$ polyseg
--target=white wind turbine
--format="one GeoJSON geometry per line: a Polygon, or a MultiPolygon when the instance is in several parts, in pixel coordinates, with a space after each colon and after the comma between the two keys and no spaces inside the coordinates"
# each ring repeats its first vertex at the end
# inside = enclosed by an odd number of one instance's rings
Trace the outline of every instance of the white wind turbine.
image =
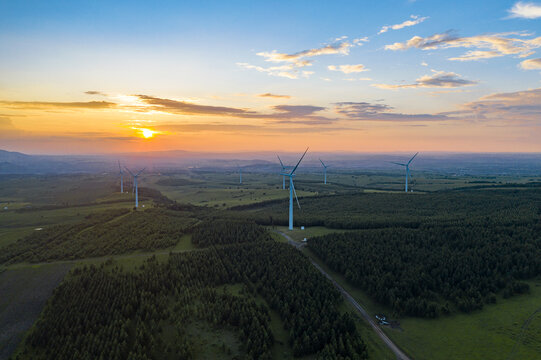
{"type": "Polygon", "coordinates": [[[290,192],[289,201],[289,230],[293,230],[293,197],[294,195],[296,200],[299,208],[300,210],[300,205],[294,186],[293,177],[295,176],[295,172],[304,157],[308,150],[308,148],[307,148],[295,167],[289,173],[285,172],[284,172],[279,175],[288,176],[289,178],[289,188],[290,192]]]}
{"type": "Polygon", "coordinates": [[[119,171],[120,179],[120,183],[121,187],[120,192],[123,193],[123,174],[121,166],[119,160],[118,162],[119,171]]]}
{"type": "Polygon", "coordinates": [[[136,174],[132,173],[126,166],[126,170],[132,175],[134,183],[135,202],[135,208],[138,208],[138,186],[137,179],[140,174],[146,169],[144,168],[141,170],[136,174]]]}
{"type": "Polygon", "coordinates": [[[328,165],[325,165],[323,161],[320,159],[319,159],[322,164],[324,168],[324,184],[327,184],[327,171],[328,165]]]}
{"type": "Polygon", "coordinates": [[[407,194],[408,190],[408,180],[410,177],[411,176],[410,173],[409,165],[418,154],[418,151],[405,165],[404,163],[390,162],[397,165],[404,166],[406,170],[405,187],[405,191],[407,194]]]}

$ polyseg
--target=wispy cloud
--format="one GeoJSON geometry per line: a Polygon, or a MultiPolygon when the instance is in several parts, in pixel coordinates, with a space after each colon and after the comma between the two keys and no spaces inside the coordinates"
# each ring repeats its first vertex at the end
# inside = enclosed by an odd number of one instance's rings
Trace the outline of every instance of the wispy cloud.
{"type": "Polygon", "coordinates": [[[151,110],[159,111],[176,114],[193,115],[225,115],[234,116],[254,114],[256,113],[245,109],[219,106],[202,105],[184,101],[162,98],[139,94],[134,96],[147,105],[151,105],[151,108],[146,107],[142,110],[146,111],[151,110]]]}
{"type": "Polygon", "coordinates": [[[427,17],[420,17],[415,15],[411,15],[410,17],[411,19],[398,24],[392,25],[387,25],[382,27],[378,34],[381,34],[386,32],[390,30],[398,30],[407,27],[413,26],[419,24],[429,18],[427,17]]]}
{"type": "Polygon", "coordinates": [[[218,123],[204,123],[176,124],[172,123],[158,126],[155,128],[163,131],[174,132],[178,132],[182,133],[187,132],[191,132],[195,133],[202,132],[212,132],[233,133],[242,134],[246,133],[253,134],[263,134],[274,133],[278,134],[289,133],[313,133],[334,132],[354,129],[342,127],[314,126],[293,127],[289,126],[271,127],[267,125],[234,124],[218,123]]]}
{"type": "Polygon", "coordinates": [[[372,86],[384,89],[416,88],[454,88],[458,87],[475,85],[478,82],[465,79],[456,73],[432,70],[433,74],[421,76],[420,78],[416,79],[415,83],[409,84],[399,84],[395,85],[383,84],[372,84],[372,86]]]}
{"type": "Polygon", "coordinates": [[[28,101],[0,101],[0,107],[8,108],[23,109],[107,109],[114,108],[118,105],[112,102],[102,101],[78,102],[50,102],[28,101]]]}
{"type": "Polygon", "coordinates": [[[91,91],[85,91],[85,94],[90,95],[95,95],[106,96],[108,95],[104,93],[99,91],[89,90],[91,91]]]}
{"type": "Polygon", "coordinates": [[[353,43],[358,46],[362,46],[364,43],[369,42],[369,38],[367,37],[361,37],[363,38],[358,38],[353,40],[353,43]]]}
{"type": "Polygon", "coordinates": [[[510,17],[514,18],[518,18],[535,19],[541,17],[541,4],[530,2],[524,2],[520,1],[515,3],[513,7],[507,11],[510,13],[510,17]]]}
{"type": "Polygon", "coordinates": [[[506,93],[496,93],[483,97],[477,101],[467,103],[461,106],[459,110],[450,112],[441,113],[450,116],[454,116],[466,119],[481,121],[492,121],[508,123],[524,123],[537,124],[541,115],[541,88],[536,89],[506,93]]]}
{"type": "Polygon", "coordinates": [[[328,69],[332,71],[340,71],[346,74],[353,73],[363,72],[369,70],[362,64],[356,64],[354,65],[330,65],[329,64],[328,69]]]}
{"type": "Polygon", "coordinates": [[[521,68],[527,70],[540,70],[541,68],[541,58],[536,58],[534,59],[528,59],[521,62],[520,65],[521,68]]]}
{"type": "Polygon", "coordinates": [[[293,63],[299,67],[307,66],[311,64],[311,61],[305,59],[317,56],[337,54],[348,55],[352,45],[345,41],[326,45],[321,47],[305,50],[291,54],[284,53],[280,53],[275,50],[268,52],[259,52],[257,55],[264,57],[265,61],[274,62],[286,62],[293,63]]]}
{"type": "Polygon", "coordinates": [[[266,73],[272,76],[284,77],[291,79],[297,79],[299,75],[299,71],[295,69],[295,64],[289,64],[278,66],[267,67],[263,67],[246,63],[237,63],[237,65],[243,68],[257,70],[255,71],[266,73]]]}
{"type": "Polygon", "coordinates": [[[331,55],[335,54],[348,55],[350,48],[355,46],[346,41],[342,41],[345,37],[337,38],[338,41],[332,44],[325,45],[318,48],[314,48],[293,53],[280,53],[275,50],[268,52],[260,52],[256,55],[263,57],[266,62],[278,63],[282,65],[266,67],[251,64],[243,62],[237,63],[237,66],[247,69],[251,69],[274,76],[284,77],[297,80],[299,76],[308,77],[315,72],[306,70],[300,71],[299,69],[312,65],[313,60],[311,58],[324,55],[331,55]]]}
{"type": "Polygon", "coordinates": [[[447,32],[433,35],[425,38],[419,36],[415,36],[403,43],[398,42],[390,45],[385,46],[385,50],[406,50],[412,48],[427,50],[453,48],[472,48],[476,50],[471,50],[460,56],[449,58],[449,60],[460,61],[469,61],[485,59],[510,55],[514,55],[520,58],[528,56],[532,54],[534,49],[541,47],[541,37],[527,39],[528,33],[520,32],[515,32],[472,36],[470,37],[457,37],[447,32]]]}
{"type": "Polygon", "coordinates": [[[271,93],[266,93],[257,95],[258,97],[271,98],[282,98],[289,99],[292,97],[288,95],[273,94],[271,93]]]}
{"type": "Polygon", "coordinates": [[[381,121],[404,122],[431,121],[451,120],[447,115],[433,114],[407,114],[395,112],[393,111],[393,107],[385,104],[377,104],[365,102],[339,102],[335,104],[335,111],[350,120],[367,121],[381,121]]]}

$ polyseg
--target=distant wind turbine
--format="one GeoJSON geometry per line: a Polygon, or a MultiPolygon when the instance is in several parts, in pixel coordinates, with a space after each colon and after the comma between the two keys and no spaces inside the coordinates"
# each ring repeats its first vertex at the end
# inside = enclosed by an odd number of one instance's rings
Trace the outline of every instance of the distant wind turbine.
{"type": "Polygon", "coordinates": [[[123,193],[123,174],[121,166],[119,160],[118,162],[119,171],[120,177],[120,183],[121,187],[120,192],[123,193]]]}
{"type": "Polygon", "coordinates": [[[325,165],[323,161],[320,159],[319,159],[322,164],[324,168],[324,184],[327,184],[327,171],[328,165],[325,165]]]}
{"type": "Polygon", "coordinates": [[[398,165],[403,166],[406,168],[406,172],[405,187],[405,191],[407,194],[408,190],[408,180],[410,177],[411,176],[410,173],[409,165],[418,154],[418,151],[406,164],[402,163],[392,162],[391,163],[398,165]]]}
{"type": "MultiPolygon", "coordinates": [[[[276,156],[278,157],[281,167],[281,172],[284,173],[285,173],[286,169],[286,167],[283,163],[278,155],[276,156]]],[[[285,189],[285,179],[286,175],[283,175],[283,189],[285,189]]]]}
{"type": "Polygon", "coordinates": [[[294,187],[293,178],[295,176],[295,172],[304,157],[308,150],[308,148],[307,148],[295,167],[289,173],[285,172],[284,172],[279,175],[288,176],[289,178],[289,188],[290,192],[289,201],[289,230],[293,230],[293,194],[295,197],[296,201],[299,208],[300,210],[300,204],[294,187]]]}
{"type": "Polygon", "coordinates": [[[132,175],[134,183],[135,202],[135,208],[138,208],[138,186],[137,179],[140,174],[146,169],[144,168],[141,170],[136,174],[132,173],[126,166],[126,170],[132,175]]]}
{"type": "Polygon", "coordinates": [[[240,167],[238,163],[237,162],[237,166],[239,170],[239,184],[242,184],[242,168],[240,167]]]}

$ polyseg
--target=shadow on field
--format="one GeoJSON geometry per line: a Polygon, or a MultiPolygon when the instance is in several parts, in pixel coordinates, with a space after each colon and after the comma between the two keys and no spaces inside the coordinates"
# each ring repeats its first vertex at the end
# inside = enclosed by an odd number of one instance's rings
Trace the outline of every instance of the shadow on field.
{"type": "Polygon", "coordinates": [[[8,270],[0,274],[0,360],[7,359],[16,348],[27,330],[31,327],[38,317],[47,301],[54,289],[62,280],[72,265],[73,264],[51,264],[34,267],[30,267],[8,270]]]}

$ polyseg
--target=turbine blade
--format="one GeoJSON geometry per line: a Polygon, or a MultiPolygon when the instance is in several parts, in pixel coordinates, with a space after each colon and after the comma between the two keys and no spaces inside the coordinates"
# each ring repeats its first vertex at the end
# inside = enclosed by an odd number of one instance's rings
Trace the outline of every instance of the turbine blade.
{"type": "Polygon", "coordinates": [[[408,162],[407,164],[409,165],[418,154],[420,152],[417,152],[408,162]]]}
{"type": "Polygon", "coordinates": [[[134,178],[135,176],[126,166],[125,168],[134,178]]]}
{"type": "Polygon", "coordinates": [[[285,169],[285,167],[278,154],[277,156],[281,165],[282,169],[285,169]]]}
{"type": "Polygon", "coordinates": [[[137,173],[136,176],[139,176],[146,168],[147,167],[144,168],[137,173]]]}
{"type": "Polygon", "coordinates": [[[324,167],[326,168],[327,167],[323,162],[321,159],[319,159],[323,166],[324,167]]]}
{"type": "Polygon", "coordinates": [[[295,171],[303,159],[308,150],[308,148],[307,148],[304,153],[300,159],[297,164],[290,173],[291,176],[295,171]]]}
{"type": "Polygon", "coordinates": [[[297,204],[299,208],[300,210],[301,208],[296,192],[293,182],[291,182],[292,188],[297,204]]]}
{"type": "Polygon", "coordinates": [[[406,166],[406,164],[394,162],[388,162],[390,163],[403,166],[406,166]]]}
{"type": "Polygon", "coordinates": [[[120,174],[122,174],[122,169],[119,161],[118,160],[118,165],[120,174]]]}

